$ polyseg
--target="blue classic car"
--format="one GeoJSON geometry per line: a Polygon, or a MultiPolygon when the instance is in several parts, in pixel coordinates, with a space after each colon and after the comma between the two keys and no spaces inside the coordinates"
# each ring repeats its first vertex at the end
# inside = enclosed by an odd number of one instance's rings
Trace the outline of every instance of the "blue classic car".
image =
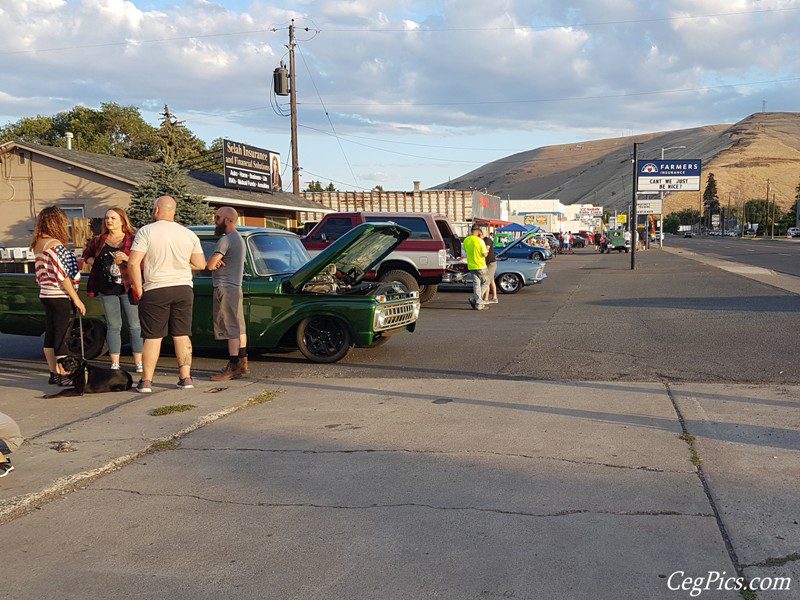
{"type": "Polygon", "coordinates": [[[511,259],[525,259],[537,261],[545,261],[551,259],[553,254],[550,248],[546,248],[535,243],[534,240],[539,233],[531,232],[522,236],[516,240],[501,248],[495,247],[495,251],[498,258],[503,257],[511,259]]]}

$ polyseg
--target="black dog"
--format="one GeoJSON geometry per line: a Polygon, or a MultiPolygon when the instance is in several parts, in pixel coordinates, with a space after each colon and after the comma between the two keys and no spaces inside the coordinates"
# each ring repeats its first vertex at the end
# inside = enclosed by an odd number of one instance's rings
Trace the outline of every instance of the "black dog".
{"type": "Polygon", "coordinates": [[[70,373],[74,387],[64,389],[58,393],[44,396],[45,399],[62,397],[81,396],[85,393],[97,393],[123,391],[130,390],[133,384],[131,375],[123,370],[116,370],[90,365],[84,360],[70,355],[57,360],[66,372],[70,373]]]}

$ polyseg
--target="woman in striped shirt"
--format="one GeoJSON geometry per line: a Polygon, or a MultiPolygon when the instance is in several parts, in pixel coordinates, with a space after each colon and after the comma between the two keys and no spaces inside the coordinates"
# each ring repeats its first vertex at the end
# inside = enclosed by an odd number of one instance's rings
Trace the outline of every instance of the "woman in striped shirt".
{"type": "Polygon", "coordinates": [[[44,307],[46,319],[44,346],[44,354],[50,370],[49,384],[70,384],[67,375],[57,361],[68,354],[67,345],[69,332],[72,321],[73,305],[85,316],[86,308],[76,293],[80,274],[75,255],[67,248],[68,238],[68,226],[66,214],[55,205],[42,210],[37,217],[31,247],[35,254],[36,280],[40,288],[39,298],[44,307]]]}

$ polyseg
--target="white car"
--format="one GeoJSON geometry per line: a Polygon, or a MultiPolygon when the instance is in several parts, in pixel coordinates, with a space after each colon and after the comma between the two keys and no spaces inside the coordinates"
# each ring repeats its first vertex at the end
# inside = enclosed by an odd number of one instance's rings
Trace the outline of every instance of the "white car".
{"type": "Polygon", "coordinates": [[[787,233],[787,235],[788,235],[794,238],[796,237],[800,237],[800,228],[794,227],[788,228],[787,233]]]}

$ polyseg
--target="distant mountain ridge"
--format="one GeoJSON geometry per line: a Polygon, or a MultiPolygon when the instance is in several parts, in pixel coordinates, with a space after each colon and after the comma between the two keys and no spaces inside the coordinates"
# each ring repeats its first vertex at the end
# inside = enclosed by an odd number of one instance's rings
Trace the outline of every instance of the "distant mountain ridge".
{"type": "MultiPolygon", "coordinates": [[[[764,112],[751,115],[735,124],[723,124],[538,148],[494,161],[434,189],[487,189],[490,193],[513,198],[558,198],[565,204],[592,202],[612,210],[626,210],[631,198],[632,166],[630,162],[634,142],[640,142],[640,158],[658,159],[662,147],[687,146],[666,153],[665,158],[699,158],[703,160],[703,188],[709,173],[713,172],[717,180],[720,202],[725,205],[730,197],[732,204],[745,200],[765,197],[768,178],[779,206],[786,208],[793,203],[797,186],[800,181],[800,113],[764,112]]],[[[684,192],[666,195],[665,206],[667,213],[684,207],[700,207],[701,192],[684,192]]]]}

